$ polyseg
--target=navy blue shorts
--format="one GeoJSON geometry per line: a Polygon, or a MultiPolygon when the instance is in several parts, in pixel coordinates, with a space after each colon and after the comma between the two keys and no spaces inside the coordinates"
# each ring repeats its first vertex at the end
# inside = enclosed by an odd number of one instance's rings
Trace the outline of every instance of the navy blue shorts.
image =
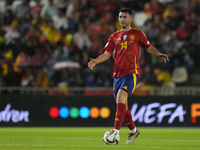
{"type": "Polygon", "coordinates": [[[118,89],[121,89],[128,93],[130,96],[134,91],[135,90],[137,83],[138,85],[139,79],[137,74],[129,74],[127,75],[122,77],[116,78],[114,78],[113,90],[114,92],[115,99],[116,101],[118,91],[120,90],[118,89]]]}

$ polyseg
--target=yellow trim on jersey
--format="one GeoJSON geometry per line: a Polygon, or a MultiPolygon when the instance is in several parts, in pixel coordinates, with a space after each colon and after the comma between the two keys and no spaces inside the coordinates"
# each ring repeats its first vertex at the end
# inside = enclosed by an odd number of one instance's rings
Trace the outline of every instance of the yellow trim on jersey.
{"type": "Polygon", "coordinates": [[[134,87],[132,91],[132,93],[133,93],[136,87],[136,84],[137,78],[136,74],[131,74],[133,75],[134,87]]]}
{"type": "Polygon", "coordinates": [[[135,57],[135,73],[138,74],[138,69],[136,59],[136,55],[135,57]]]}
{"type": "Polygon", "coordinates": [[[141,31],[145,37],[146,37],[145,33],[142,31],[141,31]]]}
{"type": "Polygon", "coordinates": [[[141,30],[139,29],[133,28],[133,29],[141,31],[145,37],[146,37],[145,33],[141,30]]]}
{"type": "Polygon", "coordinates": [[[114,56],[114,62],[116,65],[116,58],[114,56]]]}

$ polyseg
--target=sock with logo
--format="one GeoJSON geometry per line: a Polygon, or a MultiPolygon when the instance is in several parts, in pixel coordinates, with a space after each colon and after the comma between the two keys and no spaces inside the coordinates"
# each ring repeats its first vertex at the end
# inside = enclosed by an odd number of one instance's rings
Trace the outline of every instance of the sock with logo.
{"type": "MultiPolygon", "coordinates": [[[[135,126],[135,125],[133,121],[132,116],[129,109],[127,109],[124,117],[124,122],[126,125],[130,130],[134,130],[135,126]]],[[[136,129],[135,130],[136,132],[136,129]]]]}
{"type": "Polygon", "coordinates": [[[126,104],[122,103],[117,103],[117,108],[115,118],[114,129],[120,130],[122,123],[123,122],[126,111],[126,104]]]}

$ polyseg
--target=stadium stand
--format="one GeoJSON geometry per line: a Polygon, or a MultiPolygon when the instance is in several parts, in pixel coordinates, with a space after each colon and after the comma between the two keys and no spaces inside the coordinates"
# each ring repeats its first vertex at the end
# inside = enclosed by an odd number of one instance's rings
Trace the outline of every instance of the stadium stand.
{"type": "MultiPolygon", "coordinates": [[[[88,92],[87,88],[93,88],[104,87],[109,89],[112,88],[112,70],[113,60],[112,58],[106,62],[95,67],[94,71],[89,70],[87,66],[90,57],[94,58],[101,54],[104,46],[111,33],[120,29],[118,18],[118,10],[123,7],[128,7],[132,9],[134,13],[133,27],[143,30],[150,41],[160,52],[166,53],[171,60],[165,64],[159,59],[149,55],[142,47],[140,54],[141,75],[142,79],[136,91],[148,89],[152,94],[152,88],[175,88],[180,86],[185,87],[192,86],[197,87],[200,83],[199,75],[200,69],[200,10],[200,0],[183,0],[179,1],[171,0],[109,0],[40,0],[0,0],[0,89],[4,89],[4,93],[10,87],[15,90],[24,88],[35,88],[39,89],[46,88],[62,88],[66,90],[64,93],[68,93],[66,89],[77,87],[77,92],[84,91],[88,92]],[[151,71],[148,72],[147,65],[151,71]]],[[[146,95],[140,91],[138,95],[146,95]]],[[[172,94],[177,92],[169,92],[172,94]]]]}

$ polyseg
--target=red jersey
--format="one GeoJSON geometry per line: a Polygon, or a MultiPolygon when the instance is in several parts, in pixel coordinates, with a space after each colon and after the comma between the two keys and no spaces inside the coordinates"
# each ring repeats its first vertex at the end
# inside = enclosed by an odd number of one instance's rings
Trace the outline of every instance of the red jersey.
{"type": "Polygon", "coordinates": [[[150,42],[148,40],[145,35],[142,31],[137,29],[132,28],[128,31],[124,31],[120,30],[112,34],[109,39],[107,43],[103,49],[106,51],[107,51],[112,54],[115,49],[114,64],[114,78],[121,77],[131,73],[138,74],[139,78],[140,76],[139,57],[139,55],[140,45],[145,48],[147,48],[151,46],[150,42]]]}

